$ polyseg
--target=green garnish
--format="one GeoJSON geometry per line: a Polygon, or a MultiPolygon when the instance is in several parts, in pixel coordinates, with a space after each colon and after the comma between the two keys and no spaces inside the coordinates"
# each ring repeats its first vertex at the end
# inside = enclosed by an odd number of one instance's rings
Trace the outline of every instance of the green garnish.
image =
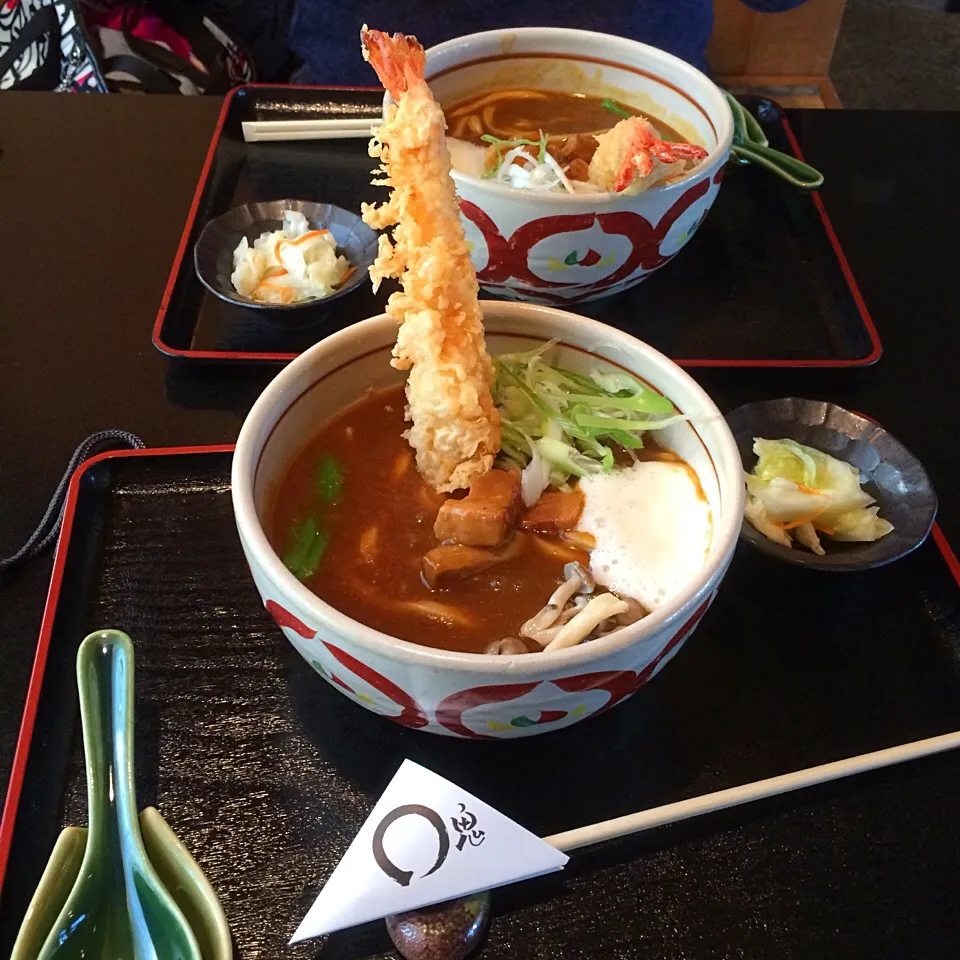
{"type": "Polygon", "coordinates": [[[607,98],[602,101],[602,107],[615,114],[623,118],[629,118],[634,115],[627,111],[613,100],[609,98],[607,98]]]}
{"type": "Polygon", "coordinates": [[[538,146],[538,163],[544,164],[547,150],[547,135],[541,132],[540,140],[536,141],[525,139],[502,140],[490,134],[483,134],[480,139],[495,146],[497,151],[497,162],[494,167],[484,173],[484,178],[491,178],[496,176],[504,162],[504,151],[520,146],[538,146]]]}
{"type": "Polygon", "coordinates": [[[329,535],[326,530],[318,526],[317,519],[311,516],[292,524],[288,541],[289,545],[282,558],[284,565],[301,581],[313,576],[318,570],[329,541],[329,535]]]}
{"type": "Polygon", "coordinates": [[[495,401],[500,414],[502,436],[501,457],[525,468],[533,459],[543,463],[551,481],[560,486],[572,477],[611,471],[614,465],[613,445],[635,450],[643,446],[642,433],[676,422],[676,411],[671,402],[626,373],[593,371],[589,376],[546,363],[543,355],[555,345],[556,340],[528,352],[502,355],[496,359],[495,401]]]}
{"type": "Polygon", "coordinates": [[[317,491],[325,502],[332,504],[338,503],[344,483],[344,479],[342,471],[337,460],[329,455],[325,455],[320,459],[315,478],[317,491]]]}

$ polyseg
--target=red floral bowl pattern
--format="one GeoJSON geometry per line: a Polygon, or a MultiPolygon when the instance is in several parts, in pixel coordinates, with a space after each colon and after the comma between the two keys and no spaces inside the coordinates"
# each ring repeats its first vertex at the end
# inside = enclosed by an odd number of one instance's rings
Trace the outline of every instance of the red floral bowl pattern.
{"type": "Polygon", "coordinates": [[[490,683],[459,690],[444,697],[429,715],[413,696],[368,664],[327,640],[272,599],[265,605],[289,639],[323,678],[363,706],[381,714],[401,725],[414,728],[433,727],[433,732],[445,732],[468,739],[495,739],[557,729],[607,710],[628,697],[650,680],[678,651],[713,601],[713,594],[671,635],[659,651],[642,667],[599,670],[574,675],[511,683],[490,683]]]}
{"type": "MultiPolygon", "coordinates": [[[[723,167],[713,175],[695,176],[683,184],[684,189],[656,223],[634,210],[552,215],[526,222],[505,238],[494,221],[478,204],[463,198],[461,206],[479,282],[485,290],[512,298],[560,304],[593,300],[625,290],[670,261],[697,231],[711,205],[723,176],[723,167]]],[[[645,203],[647,217],[654,214],[658,205],[645,203]]]]}

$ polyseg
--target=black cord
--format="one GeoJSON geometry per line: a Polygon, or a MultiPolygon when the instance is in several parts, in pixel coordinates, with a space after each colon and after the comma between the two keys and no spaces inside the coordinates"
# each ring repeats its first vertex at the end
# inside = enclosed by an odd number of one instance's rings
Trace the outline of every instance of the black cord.
{"type": "Polygon", "coordinates": [[[145,444],[139,437],[127,431],[114,429],[99,431],[86,438],[75,450],[39,524],[23,546],[10,557],[0,560],[0,583],[12,569],[32,559],[47,550],[58,536],[65,508],[66,496],[72,476],[80,464],[96,453],[119,447],[144,448],[145,444]]]}

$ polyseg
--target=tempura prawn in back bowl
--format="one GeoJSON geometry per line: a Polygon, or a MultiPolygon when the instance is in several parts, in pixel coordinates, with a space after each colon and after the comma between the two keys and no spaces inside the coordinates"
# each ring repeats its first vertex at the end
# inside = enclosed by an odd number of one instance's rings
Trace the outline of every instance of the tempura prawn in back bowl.
{"type": "Polygon", "coordinates": [[[389,299],[387,315],[362,322],[321,342],[288,366],[258,399],[241,432],[233,466],[233,499],[241,541],[263,601],[294,646],[335,688],[361,705],[407,726],[469,738],[519,737],[566,726],[627,698],[662,668],[705,613],[728,566],[742,517],[743,493],[737,449],[717,409],[693,380],[663,356],[631,337],[571,314],[528,305],[480,303],[450,180],[441,113],[419,72],[416,48],[407,39],[370,32],[363,38],[377,71],[399,97],[372,147],[392,196],[384,208],[363,211],[369,223],[395,227],[392,240],[383,237],[372,277],[396,276],[402,288],[389,299]]]}

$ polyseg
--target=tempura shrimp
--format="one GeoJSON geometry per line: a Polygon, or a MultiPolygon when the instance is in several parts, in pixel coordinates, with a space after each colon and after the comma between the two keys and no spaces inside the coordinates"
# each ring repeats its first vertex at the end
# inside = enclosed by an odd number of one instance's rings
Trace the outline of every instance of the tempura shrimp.
{"type": "Polygon", "coordinates": [[[660,139],[653,125],[643,117],[630,117],[619,122],[609,131],[599,136],[600,143],[589,165],[589,179],[605,189],[630,194],[640,193],[657,183],[684,171],[685,161],[701,162],[707,155],[707,151],[697,144],[668,142],[660,139]]]}
{"type": "Polygon", "coordinates": [[[379,159],[382,177],[373,183],[391,187],[390,199],[379,207],[363,204],[363,220],[376,230],[394,226],[393,239],[380,235],[378,256],[370,271],[375,290],[385,276],[399,278],[403,289],[390,295],[386,310],[400,325],[392,364],[409,372],[406,388],[408,420],[413,424],[404,434],[415,451],[419,473],[439,492],[464,488],[490,469],[500,447],[500,420],[492,398],[493,364],[486,350],[476,276],[469,255],[452,178],[442,109],[434,100],[424,78],[425,54],[414,37],[365,29],[360,33],[364,54],[395,101],[370,144],[370,155],[379,159]]]}

